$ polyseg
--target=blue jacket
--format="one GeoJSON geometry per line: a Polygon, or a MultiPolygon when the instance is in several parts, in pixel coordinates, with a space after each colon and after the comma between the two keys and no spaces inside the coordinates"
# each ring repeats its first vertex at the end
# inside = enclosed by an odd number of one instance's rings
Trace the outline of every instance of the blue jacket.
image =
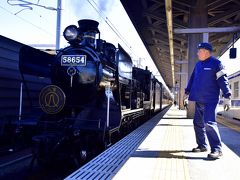
{"type": "Polygon", "coordinates": [[[229,86],[228,80],[222,64],[219,60],[213,57],[209,57],[209,58],[203,61],[198,61],[196,64],[185,91],[186,94],[189,94],[189,100],[192,101],[200,102],[205,103],[217,103],[219,100],[220,89],[221,89],[225,98],[229,98],[231,96],[231,92],[229,86]]]}

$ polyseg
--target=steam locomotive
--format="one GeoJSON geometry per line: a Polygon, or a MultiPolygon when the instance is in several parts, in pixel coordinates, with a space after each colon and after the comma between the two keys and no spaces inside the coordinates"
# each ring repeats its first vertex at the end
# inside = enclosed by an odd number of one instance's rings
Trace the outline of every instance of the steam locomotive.
{"type": "Polygon", "coordinates": [[[55,56],[27,46],[22,47],[20,51],[19,62],[19,68],[22,73],[51,79],[51,84],[43,88],[39,95],[39,103],[41,108],[44,113],[39,117],[38,124],[39,134],[32,138],[33,144],[33,157],[40,162],[47,162],[59,158],[73,158],[76,163],[90,154],[94,154],[108,147],[112,143],[114,138],[121,136],[132,127],[136,127],[152,114],[160,110],[169,103],[170,97],[165,90],[163,86],[152,74],[149,70],[133,67],[131,58],[127,52],[118,44],[117,48],[112,44],[101,39],[98,27],[99,23],[93,20],[84,19],[77,22],[79,26],[71,25],[65,28],[63,35],[70,45],[58,51],[55,56]]]}

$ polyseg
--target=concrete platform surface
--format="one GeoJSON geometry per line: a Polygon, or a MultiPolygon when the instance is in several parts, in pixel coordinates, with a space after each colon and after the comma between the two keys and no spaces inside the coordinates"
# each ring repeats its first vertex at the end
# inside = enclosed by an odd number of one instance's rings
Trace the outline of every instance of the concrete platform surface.
{"type": "Polygon", "coordinates": [[[140,145],[135,152],[132,153],[127,161],[113,178],[115,180],[126,180],[130,179],[147,180],[155,179],[164,180],[190,180],[188,179],[197,180],[240,180],[240,134],[224,126],[219,125],[220,134],[221,134],[223,142],[223,158],[216,160],[210,160],[206,157],[209,152],[199,153],[191,153],[191,148],[196,147],[195,136],[193,128],[192,119],[186,119],[186,111],[179,110],[175,107],[172,107],[158,123],[145,140],[140,145]]]}

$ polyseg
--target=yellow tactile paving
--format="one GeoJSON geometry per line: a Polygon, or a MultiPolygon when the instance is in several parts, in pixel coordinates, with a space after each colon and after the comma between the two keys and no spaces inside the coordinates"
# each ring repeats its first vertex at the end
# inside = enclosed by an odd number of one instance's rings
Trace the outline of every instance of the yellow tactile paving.
{"type": "Polygon", "coordinates": [[[128,179],[167,180],[188,180],[190,179],[187,159],[185,159],[183,147],[183,138],[182,129],[179,123],[179,119],[174,119],[179,117],[177,109],[169,111],[164,117],[157,125],[139,147],[135,154],[143,152],[146,155],[135,157],[135,155],[131,156],[125,165],[113,179],[128,179]],[[156,153],[153,157],[151,155],[147,156],[149,154],[156,153]],[[128,176],[124,175],[128,174],[128,176]]]}
{"type": "MultiPolygon", "coordinates": [[[[161,153],[162,150],[164,152],[159,154],[160,158],[158,159],[154,169],[155,169],[152,180],[153,179],[164,179],[168,180],[175,179],[186,180],[190,179],[188,166],[187,161],[184,156],[183,147],[183,139],[182,130],[179,125],[179,121],[178,119],[162,119],[159,124],[159,126],[168,124],[167,128],[164,135],[163,143],[159,143],[159,148],[161,153]]],[[[165,118],[168,118],[168,116],[165,116],[165,118]]]]}
{"type": "Polygon", "coordinates": [[[131,180],[133,179],[144,180],[197,180],[201,179],[208,180],[215,180],[213,179],[223,180],[227,179],[236,180],[240,180],[240,173],[239,168],[240,160],[239,156],[232,151],[223,142],[223,151],[224,155],[221,159],[214,161],[210,161],[206,158],[209,152],[199,153],[192,153],[191,149],[196,146],[195,137],[192,119],[186,119],[184,111],[180,111],[176,108],[172,107],[160,121],[138,148],[119,171],[114,178],[118,180],[131,180]]]}

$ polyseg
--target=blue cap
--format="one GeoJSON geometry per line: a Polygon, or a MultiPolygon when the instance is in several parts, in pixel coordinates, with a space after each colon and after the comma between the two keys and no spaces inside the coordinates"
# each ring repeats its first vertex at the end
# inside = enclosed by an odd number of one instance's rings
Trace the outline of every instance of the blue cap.
{"type": "Polygon", "coordinates": [[[212,45],[208,43],[202,42],[204,43],[200,43],[198,46],[198,49],[205,49],[210,51],[211,53],[213,50],[212,45]]]}

